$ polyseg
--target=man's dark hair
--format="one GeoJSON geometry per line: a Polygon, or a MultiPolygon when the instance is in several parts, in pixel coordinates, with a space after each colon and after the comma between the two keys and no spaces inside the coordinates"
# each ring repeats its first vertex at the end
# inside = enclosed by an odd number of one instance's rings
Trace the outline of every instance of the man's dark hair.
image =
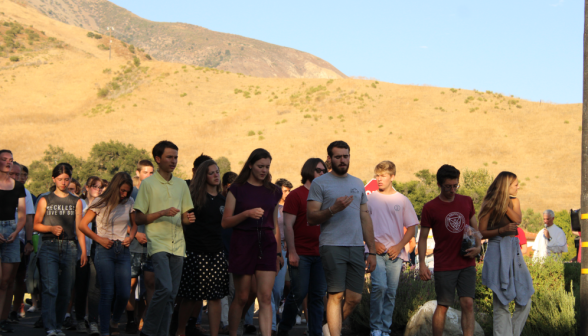
{"type": "Polygon", "coordinates": [[[277,180],[275,184],[281,188],[282,187],[291,188],[289,189],[293,188],[293,186],[291,182],[284,178],[281,178],[277,180]]]}
{"type": "Polygon", "coordinates": [[[436,177],[438,185],[443,185],[444,182],[448,179],[459,179],[460,175],[460,171],[456,168],[453,166],[445,164],[445,165],[441,166],[437,172],[436,177]]]}
{"type": "Polygon", "coordinates": [[[175,150],[179,150],[177,146],[173,143],[169,141],[165,140],[161,141],[155,145],[152,151],[152,155],[155,161],[157,156],[158,157],[162,158],[161,157],[163,154],[165,149],[168,148],[175,150]]]}
{"type": "Polygon", "coordinates": [[[327,151],[329,157],[332,157],[333,153],[333,148],[338,148],[347,149],[350,153],[350,148],[348,144],[346,142],[342,141],[334,141],[328,146],[327,151]]]}
{"type": "Polygon", "coordinates": [[[212,160],[213,159],[209,156],[205,155],[203,153],[195,159],[193,163],[193,167],[194,169],[198,169],[199,166],[204,162],[208,160],[212,160]]]}
{"type": "Polygon", "coordinates": [[[27,167],[28,166],[21,165],[21,167],[22,171],[23,171],[28,174],[29,172],[29,171],[27,167]]]}
{"type": "Polygon", "coordinates": [[[302,181],[301,179],[302,184],[306,183],[308,181],[312,182],[314,179],[314,173],[316,168],[319,163],[322,163],[326,170],[326,168],[327,168],[325,163],[322,159],[318,158],[309,158],[304,164],[301,170],[302,181]]]}
{"type": "Polygon", "coordinates": [[[150,167],[154,168],[153,164],[150,160],[146,159],[142,159],[144,160],[140,160],[137,165],[137,171],[141,171],[143,167],[149,166],[150,167]]]}
{"type": "Polygon", "coordinates": [[[230,171],[224,174],[222,178],[222,185],[225,186],[229,184],[232,184],[236,179],[238,175],[234,172],[230,171]]]}
{"type": "Polygon", "coordinates": [[[8,153],[12,155],[14,153],[10,152],[12,151],[7,149],[4,149],[0,150],[0,155],[4,153],[8,153]]]}

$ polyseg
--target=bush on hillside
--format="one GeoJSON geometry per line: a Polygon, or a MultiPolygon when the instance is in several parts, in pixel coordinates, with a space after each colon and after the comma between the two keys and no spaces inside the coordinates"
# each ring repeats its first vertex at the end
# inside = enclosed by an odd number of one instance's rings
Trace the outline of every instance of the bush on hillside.
{"type": "Polygon", "coordinates": [[[103,44],[99,44],[97,47],[101,50],[109,50],[109,47],[103,44]]]}
{"type": "Polygon", "coordinates": [[[231,167],[230,162],[226,157],[222,156],[215,160],[219,168],[220,174],[221,179],[226,172],[230,172],[231,171],[231,167]]]}
{"type": "Polygon", "coordinates": [[[11,56],[10,59],[10,61],[15,62],[17,62],[21,59],[17,56],[11,56]]]}
{"type": "Polygon", "coordinates": [[[145,57],[146,59],[151,60],[152,60],[152,57],[148,54],[146,54],[145,57]]]}
{"type": "Polygon", "coordinates": [[[92,32],[88,32],[86,36],[89,38],[94,38],[94,33],[92,32]]]}
{"type": "Polygon", "coordinates": [[[139,67],[141,63],[139,58],[135,56],[133,59],[133,64],[134,62],[135,67],[139,67]]]}
{"type": "MultiPolygon", "coordinates": [[[[526,259],[534,283],[535,293],[532,299],[532,306],[527,322],[523,331],[523,335],[576,335],[576,313],[579,313],[579,290],[580,264],[565,264],[555,259],[551,258],[541,263],[526,259]]],[[[392,330],[398,332],[404,330],[409,320],[425,302],[436,299],[434,287],[434,281],[421,281],[418,275],[418,271],[405,270],[401,275],[395,301],[392,330]]],[[[481,278],[483,264],[478,264],[476,268],[477,274],[476,282],[475,311],[478,321],[484,330],[486,335],[492,335],[492,290],[482,285],[481,278]]],[[[365,283],[361,302],[349,318],[351,326],[356,332],[369,333],[370,282],[368,277],[365,283]]],[[[452,308],[461,310],[457,296],[452,308]]],[[[511,303],[511,313],[515,305],[511,303]]]]}
{"type": "Polygon", "coordinates": [[[131,53],[135,53],[135,48],[131,43],[128,47],[128,49],[131,53]]]}
{"type": "Polygon", "coordinates": [[[97,96],[100,98],[105,98],[108,94],[111,91],[106,87],[102,88],[100,88],[97,93],[97,96]]]}
{"type": "Polygon", "coordinates": [[[102,35],[98,34],[94,34],[93,38],[94,37],[96,39],[101,39],[102,37],[102,35]]]}

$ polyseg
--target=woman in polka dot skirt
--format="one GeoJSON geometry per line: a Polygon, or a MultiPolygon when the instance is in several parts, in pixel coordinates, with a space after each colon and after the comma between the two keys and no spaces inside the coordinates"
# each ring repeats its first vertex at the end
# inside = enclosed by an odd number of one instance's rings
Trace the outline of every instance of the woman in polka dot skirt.
{"type": "Polygon", "coordinates": [[[195,209],[196,222],[184,227],[187,255],[183,265],[182,277],[178,295],[182,299],[179,310],[177,335],[185,335],[185,329],[187,321],[194,311],[198,312],[202,308],[202,300],[208,300],[208,305],[210,332],[210,336],[217,336],[220,328],[221,310],[221,299],[229,294],[229,283],[228,266],[223,252],[221,223],[225,204],[225,199],[221,192],[219,167],[214,160],[207,160],[200,165],[190,184],[190,190],[195,209]]]}

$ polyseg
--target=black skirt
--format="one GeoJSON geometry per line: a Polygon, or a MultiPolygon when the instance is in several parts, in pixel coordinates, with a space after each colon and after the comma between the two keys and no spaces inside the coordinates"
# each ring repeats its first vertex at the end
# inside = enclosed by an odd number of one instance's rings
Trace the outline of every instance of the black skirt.
{"type": "Polygon", "coordinates": [[[229,278],[227,261],[222,251],[216,254],[199,254],[187,251],[187,256],[184,261],[181,281],[178,294],[180,297],[192,300],[216,300],[221,299],[229,294],[229,278]]]}

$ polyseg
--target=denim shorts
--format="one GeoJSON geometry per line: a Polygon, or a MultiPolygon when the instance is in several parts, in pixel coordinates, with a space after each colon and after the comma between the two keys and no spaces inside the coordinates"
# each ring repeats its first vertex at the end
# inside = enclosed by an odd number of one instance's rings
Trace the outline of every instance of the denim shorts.
{"type": "Polygon", "coordinates": [[[136,278],[141,275],[145,271],[150,272],[154,272],[153,265],[151,259],[147,257],[147,253],[139,253],[131,252],[131,278],[136,278]]]}
{"type": "MultiPolygon", "coordinates": [[[[6,243],[0,244],[0,262],[5,263],[20,263],[21,260],[20,255],[20,240],[17,236],[16,239],[11,243],[6,243]]],[[[0,221],[0,233],[6,240],[16,229],[17,224],[16,220],[7,220],[5,221],[0,221]]]]}

